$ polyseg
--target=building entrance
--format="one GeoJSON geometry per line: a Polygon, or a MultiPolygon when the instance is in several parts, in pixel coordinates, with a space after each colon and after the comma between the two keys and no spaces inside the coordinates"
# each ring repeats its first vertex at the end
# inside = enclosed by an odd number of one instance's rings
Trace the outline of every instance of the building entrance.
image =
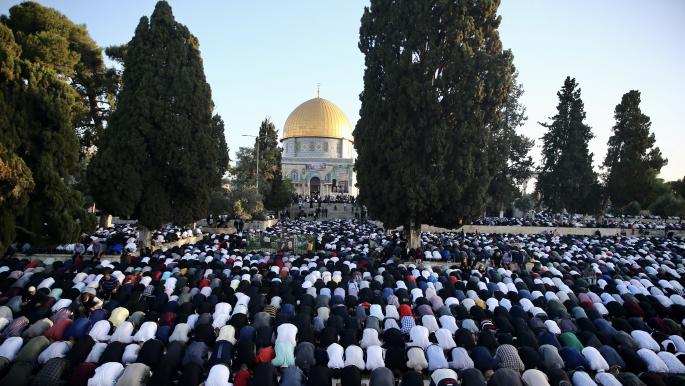
{"type": "Polygon", "coordinates": [[[318,195],[320,193],[321,183],[319,178],[317,177],[313,177],[310,181],[310,196],[318,195]]]}

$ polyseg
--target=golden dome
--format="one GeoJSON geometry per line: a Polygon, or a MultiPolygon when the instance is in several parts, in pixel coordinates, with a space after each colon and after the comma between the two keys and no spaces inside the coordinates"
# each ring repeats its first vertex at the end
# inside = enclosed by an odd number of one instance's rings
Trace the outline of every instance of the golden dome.
{"type": "Polygon", "coordinates": [[[288,117],[285,123],[283,131],[283,139],[299,137],[312,137],[341,138],[353,141],[351,126],[347,118],[340,108],[333,103],[325,99],[317,97],[309,100],[299,105],[288,117]]]}

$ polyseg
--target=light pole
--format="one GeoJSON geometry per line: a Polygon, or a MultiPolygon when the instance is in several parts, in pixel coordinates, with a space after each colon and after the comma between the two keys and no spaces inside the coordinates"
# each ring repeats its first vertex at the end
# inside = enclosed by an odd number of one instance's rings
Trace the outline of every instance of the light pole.
{"type": "Polygon", "coordinates": [[[254,135],[244,134],[240,136],[248,137],[252,137],[257,139],[256,165],[256,189],[258,195],[259,193],[259,162],[260,144],[260,140],[264,138],[265,137],[254,135]]]}

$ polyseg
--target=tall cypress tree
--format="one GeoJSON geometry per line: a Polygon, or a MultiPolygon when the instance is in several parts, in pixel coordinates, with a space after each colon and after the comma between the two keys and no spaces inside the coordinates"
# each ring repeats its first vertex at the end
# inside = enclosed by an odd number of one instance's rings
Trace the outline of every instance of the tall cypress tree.
{"type": "Polygon", "coordinates": [[[213,106],[210,88],[205,79],[198,41],[185,26],[175,21],[171,8],[165,1],[159,1],[151,17],[142,17],[131,41],[127,44],[121,90],[109,125],[105,131],[98,151],[89,165],[88,176],[97,206],[107,212],[138,219],[142,225],[152,228],[168,222],[189,223],[206,215],[212,190],[220,186],[222,176],[228,165],[228,153],[220,117],[212,116],[213,106]]]}
{"type": "Polygon", "coordinates": [[[663,158],[659,147],[654,147],[655,141],[654,133],[650,133],[651,119],[640,110],[640,91],[632,90],[623,95],[621,102],[616,106],[614,114],[616,123],[613,127],[613,133],[608,142],[608,151],[603,165],[607,170],[606,189],[613,206],[621,208],[633,201],[639,202],[643,207],[647,207],[654,197],[655,188],[658,183],[656,178],[662,167],[666,165],[667,160],[663,158]]]}
{"type": "Polygon", "coordinates": [[[395,1],[373,0],[365,10],[361,21],[359,46],[365,57],[364,89],[360,96],[361,103],[360,118],[354,131],[355,145],[358,155],[356,166],[360,200],[368,207],[370,214],[380,219],[388,226],[404,225],[410,234],[410,244],[416,245],[416,233],[423,222],[443,226],[455,226],[462,219],[478,216],[483,211],[488,187],[494,173],[505,165],[508,153],[503,108],[512,86],[512,54],[503,48],[497,31],[500,21],[497,11],[500,1],[395,1]]]}
{"type": "Polygon", "coordinates": [[[559,101],[557,108],[557,114],[551,118],[552,123],[539,123],[548,129],[542,138],[543,143],[542,156],[542,165],[539,172],[536,188],[544,205],[555,211],[565,209],[573,213],[586,213],[596,210],[600,202],[599,186],[597,180],[597,176],[592,167],[593,154],[589,152],[588,145],[589,141],[593,136],[591,129],[584,121],[586,115],[581,97],[581,91],[574,79],[567,77],[561,89],[557,94],[559,101]]]}
{"type": "Polygon", "coordinates": [[[282,150],[278,145],[278,135],[274,124],[268,117],[261,122],[259,130],[259,137],[255,142],[255,151],[259,141],[260,175],[260,194],[265,197],[270,193],[272,183],[277,175],[281,175],[281,158],[282,150]]]}

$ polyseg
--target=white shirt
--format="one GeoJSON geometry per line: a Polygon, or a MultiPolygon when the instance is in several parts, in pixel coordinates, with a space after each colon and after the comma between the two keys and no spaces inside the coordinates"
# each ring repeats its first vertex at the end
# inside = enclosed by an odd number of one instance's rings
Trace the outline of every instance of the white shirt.
{"type": "Polygon", "coordinates": [[[204,383],[205,386],[228,386],[230,373],[228,367],[222,364],[217,364],[212,367],[209,372],[206,380],[204,383]]]}
{"type": "Polygon", "coordinates": [[[0,331],[2,331],[6,326],[10,324],[10,320],[4,317],[0,317],[0,331]]]}
{"type": "Polygon", "coordinates": [[[678,335],[671,335],[669,338],[674,344],[676,348],[679,353],[685,353],[685,339],[678,335]]]}
{"type": "Polygon", "coordinates": [[[83,282],[88,276],[88,274],[83,272],[78,272],[80,273],[77,273],[72,281],[75,284],[83,282]]]}
{"type": "Polygon", "coordinates": [[[128,321],[125,321],[118,326],[115,331],[112,335],[110,341],[112,342],[131,343],[133,340],[132,334],[134,329],[134,327],[132,323],[128,321]]]}
{"type": "Polygon", "coordinates": [[[378,331],[374,329],[370,328],[365,328],[363,331],[363,335],[360,342],[360,346],[365,349],[369,347],[374,345],[379,346],[381,345],[378,335],[378,331]]]}
{"type": "Polygon", "coordinates": [[[90,386],[114,386],[124,370],[123,364],[116,362],[109,362],[102,365],[95,369],[95,373],[92,378],[89,379],[87,385],[90,386]]]}
{"type": "Polygon", "coordinates": [[[448,330],[453,334],[458,330],[458,327],[456,323],[456,318],[455,320],[454,316],[448,315],[442,315],[444,316],[440,316],[439,320],[441,327],[448,330]]]}
{"type": "Polygon", "coordinates": [[[235,336],[235,329],[234,327],[230,325],[225,325],[227,326],[224,326],[220,329],[219,334],[217,338],[217,341],[224,340],[229,342],[234,345],[236,341],[235,336]]]}
{"type": "Polygon", "coordinates": [[[328,363],[328,367],[334,369],[339,369],[344,367],[343,351],[343,347],[336,343],[334,343],[328,346],[327,351],[329,359],[328,363]]]}
{"type": "Polygon", "coordinates": [[[550,386],[547,375],[543,372],[539,370],[535,369],[530,369],[525,371],[521,377],[525,385],[530,386],[550,386]]]}
{"type": "Polygon", "coordinates": [[[641,349],[648,349],[656,352],[660,351],[659,344],[652,338],[650,334],[645,331],[639,330],[632,330],[631,335],[641,349]]]}
{"type": "Polygon", "coordinates": [[[383,348],[379,345],[368,346],[366,350],[367,358],[365,368],[370,371],[380,367],[385,367],[383,355],[383,348]]]}
{"type": "Polygon", "coordinates": [[[591,369],[597,372],[601,372],[608,371],[610,367],[599,351],[593,347],[589,346],[582,349],[582,355],[585,357],[589,364],[591,369]]]}
{"type": "MultiPolygon", "coordinates": [[[[275,340],[275,343],[285,342],[290,343],[293,347],[297,345],[296,339],[297,331],[298,331],[296,326],[289,323],[285,323],[278,326],[277,331],[277,336],[275,340]]],[[[341,354],[342,357],[342,351],[341,354]]]]}
{"type": "Polygon", "coordinates": [[[453,338],[451,331],[442,327],[435,332],[435,336],[439,346],[444,350],[450,350],[456,347],[456,343],[453,338]]]}
{"type": "Polygon", "coordinates": [[[437,384],[444,379],[452,379],[456,380],[458,379],[458,375],[457,374],[454,370],[448,369],[438,369],[434,371],[433,371],[431,375],[431,380],[434,382],[431,382],[437,385],[437,384]]]}
{"type": "Polygon", "coordinates": [[[547,320],[544,322],[545,326],[550,333],[558,335],[562,333],[561,332],[560,328],[556,322],[552,320],[547,320]]]}
{"type": "Polygon", "coordinates": [[[669,352],[663,351],[656,354],[660,357],[667,366],[669,371],[668,372],[672,374],[685,374],[685,365],[673,354],[669,352]]]}
{"type": "Polygon", "coordinates": [[[407,363],[407,367],[416,371],[420,372],[428,367],[428,364],[423,350],[419,347],[412,347],[408,350],[407,355],[408,360],[407,363]]]}
{"type": "Polygon", "coordinates": [[[215,328],[220,328],[226,325],[227,321],[229,320],[232,308],[230,304],[224,302],[216,304],[213,315],[213,319],[212,326],[215,328]]]}
{"type": "Polygon", "coordinates": [[[86,362],[98,363],[100,357],[106,348],[107,347],[107,343],[101,342],[97,342],[93,347],[87,357],[85,361],[86,362]]]}
{"type": "Polygon", "coordinates": [[[665,362],[653,351],[646,348],[642,348],[637,351],[638,354],[643,360],[647,365],[649,371],[659,373],[668,373],[669,369],[665,362]]]}
{"type": "Polygon", "coordinates": [[[462,370],[474,367],[474,363],[468,354],[467,350],[462,347],[457,347],[452,350],[452,360],[449,364],[450,368],[457,370],[462,370]]]}
{"type": "Polygon", "coordinates": [[[5,340],[0,347],[0,357],[7,358],[10,362],[14,361],[17,354],[21,348],[23,344],[23,339],[20,337],[10,337],[5,340]]]}
{"type": "Polygon", "coordinates": [[[169,338],[169,342],[178,341],[185,343],[188,341],[188,335],[190,331],[190,327],[188,324],[184,323],[179,323],[174,329],[173,333],[172,334],[169,338]]]}
{"type": "Polygon", "coordinates": [[[108,334],[111,328],[111,325],[108,320],[101,320],[96,322],[90,330],[88,334],[96,341],[109,341],[110,337],[108,334]]]}
{"type": "Polygon", "coordinates": [[[140,344],[134,343],[133,343],[126,346],[124,352],[122,356],[122,361],[124,364],[128,364],[133,363],[137,361],[138,354],[141,348],[140,344]]]}
{"type": "Polygon", "coordinates": [[[143,276],[140,281],[140,285],[141,284],[147,287],[151,283],[152,279],[152,277],[151,276],[143,276]]]}
{"type": "Polygon", "coordinates": [[[63,358],[71,348],[71,343],[67,341],[58,341],[51,344],[44,350],[39,354],[38,359],[38,364],[45,364],[49,360],[53,358],[63,358]]]}
{"type": "Polygon", "coordinates": [[[432,343],[429,340],[429,330],[423,326],[417,325],[412,327],[410,331],[410,340],[409,345],[413,346],[417,346],[424,350],[432,343]]]}
{"type": "Polygon", "coordinates": [[[365,366],[364,357],[362,349],[358,346],[354,345],[349,345],[345,350],[345,358],[344,363],[345,367],[352,365],[356,367],[360,370],[364,370],[365,366]]]}
{"type": "Polygon", "coordinates": [[[383,315],[383,311],[381,306],[377,304],[372,304],[370,307],[370,316],[374,316],[381,321],[386,317],[383,315]]]}
{"type": "Polygon", "coordinates": [[[437,321],[434,315],[423,315],[421,319],[421,324],[428,329],[429,333],[433,333],[437,331],[439,328],[437,321]]]}
{"type": "Polygon", "coordinates": [[[146,321],[148,322],[144,322],[134,336],[133,339],[136,342],[145,342],[148,340],[155,338],[156,333],[158,326],[156,322],[150,321],[146,321]]]}
{"type": "Polygon", "coordinates": [[[602,372],[604,373],[599,373],[595,375],[595,382],[603,386],[622,386],[622,385],[618,379],[616,379],[614,375],[610,373],[602,372]]]}
{"type": "Polygon", "coordinates": [[[572,381],[574,386],[597,386],[597,385],[590,376],[587,372],[581,371],[575,371],[572,376],[572,381]]]}
{"type": "Polygon", "coordinates": [[[51,307],[52,312],[55,312],[63,308],[69,307],[71,305],[72,301],[71,299],[60,299],[51,307]]]}
{"type": "Polygon", "coordinates": [[[390,318],[398,320],[400,319],[398,310],[396,309],[398,308],[393,305],[390,304],[385,306],[385,318],[390,318]]]}
{"type": "Polygon", "coordinates": [[[52,286],[55,282],[54,278],[50,277],[49,277],[41,281],[41,282],[37,287],[37,289],[46,288],[51,288],[52,286]]]}
{"type": "Polygon", "coordinates": [[[189,315],[186,322],[190,327],[192,329],[194,329],[198,319],[199,319],[199,314],[194,313],[194,314],[189,315]]]}

